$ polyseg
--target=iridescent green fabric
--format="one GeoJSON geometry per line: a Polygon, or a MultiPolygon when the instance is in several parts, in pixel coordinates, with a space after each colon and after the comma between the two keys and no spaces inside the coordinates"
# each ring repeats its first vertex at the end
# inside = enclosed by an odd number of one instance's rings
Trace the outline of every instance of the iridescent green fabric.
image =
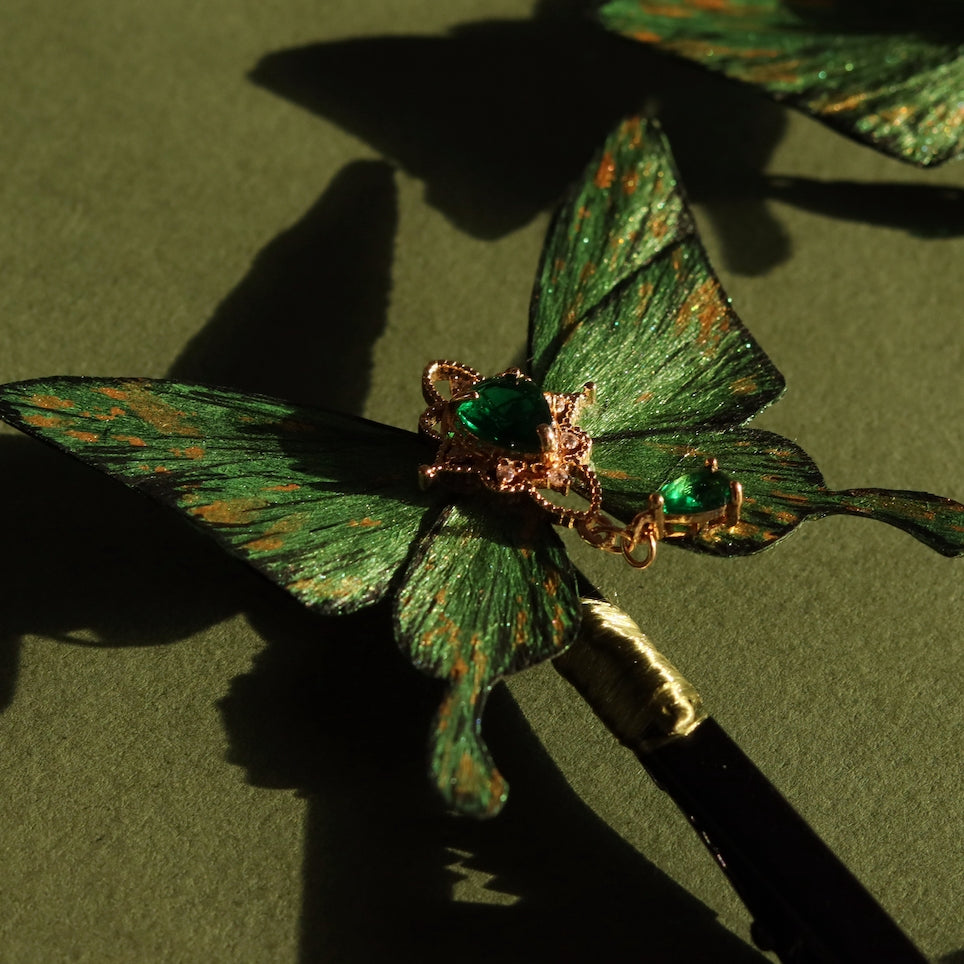
{"type": "Polygon", "coordinates": [[[918,165],[934,165],[964,154],[964,9],[957,0],[920,0],[912,5],[885,0],[607,0],[598,12],[605,27],[755,86],[883,152],[918,165]]]}

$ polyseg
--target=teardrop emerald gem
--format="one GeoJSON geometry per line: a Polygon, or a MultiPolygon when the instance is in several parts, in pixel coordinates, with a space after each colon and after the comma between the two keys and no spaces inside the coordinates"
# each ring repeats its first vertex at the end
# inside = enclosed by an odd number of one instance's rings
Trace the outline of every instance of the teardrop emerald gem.
{"type": "Polygon", "coordinates": [[[681,476],[661,486],[658,493],[664,498],[664,510],[667,514],[680,515],[691,515],[721,509],[729,503],[731,497],[730,488],[730,478],[724,473],[706,466],[681,476]]]}
{"type": "Polygon", "coordinates": [[[468,431],[480,439],[498,447],[526,452],[538,452],[542,449],[537,426],[551,423],[549,407],[544,395],[535,383],[519,375],[505,374],[477,382],[473,387],[479,398],[458,402],[455,408],[455,419],[468,431]]]}

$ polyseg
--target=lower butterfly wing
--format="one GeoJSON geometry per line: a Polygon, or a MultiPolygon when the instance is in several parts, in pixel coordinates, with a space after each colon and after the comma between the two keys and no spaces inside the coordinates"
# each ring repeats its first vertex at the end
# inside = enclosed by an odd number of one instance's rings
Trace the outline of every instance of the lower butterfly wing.
{"type": "Polygon", "coordinates": [[[605,27],[755,86],[883,152],[918,165],[933,165],[964,154],[964,10],[952,0],[925,0],[912,6],[849,0],[822,0],[818,3],[799,0],[725,0],[709,3],[698,0],[607,0],[598,13],[605,27]]]}
{"type": "Polygon", "coordinates": [[[480,734],[485,699],[499,678],[560,654],[575,636],[581,614],[575,572],[553,527],[542,513],[502,504],[487,505],[484,496],[447,506],[422,541],[403,578],[396,599],[397,638],[418,669],[447,681],[449,688],[437,716],[430,751],[430,764],[438,787],[450,808],[479,817],[497,814],[506,799],[508,786],[494,765],[480,734]]]}
{"type": "Polygon", "coordinates": [[[964,504],[926,493],[876,489],[830,490],[817,467],[802,448],[778,434],[742,427],[726,431],[701,431],[694,433],[657,433],[649,436],[603,441],[593,447],[593,461],[604,490],[603,508],[625,521],[647,505],[648,496],[665,483],[703,466],[708,459],[716,459],[722,471],[742,484],[744,494],[740,522],[731,528],[704,530],[673,543],[691,549],[726,556],[750,554],[773,545],[806,520],[836,514],[848,514],[875,519],[903,529],[928,546],[947,556],[964,555],[964,504]]]}
{"type": "Polygon", "coordinates": [[[430,502],[418,488],[417,469],[427,454],[413,434],[349,416],[302,408],[265,397],[159,380],[60,377],[0,386],[0,419],[59,448],[111,476],[175,508],[305,604],[327,613],[352,611],[379,600],[408,555],[430,502]]]}

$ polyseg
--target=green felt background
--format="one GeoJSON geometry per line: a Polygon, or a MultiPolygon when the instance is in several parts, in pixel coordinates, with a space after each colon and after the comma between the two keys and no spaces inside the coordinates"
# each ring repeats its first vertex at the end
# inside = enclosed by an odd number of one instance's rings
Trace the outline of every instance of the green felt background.
{"type": "MultiPolygon", "coordinates": [[[[742,317],[787,377],[790,393],[760,422],[802,442],[833,484],[921,488],[961,498],[963,166],[923,173],[886,159],[753,95],[599,37],[549,0],[279,0],[273,3],[8,0],[0,10],[0,381],[57,373],[174,376],[274,392],[412,426],[420,410],[419,375],[426,360],[455,357],[485,371],[517,363],[523,352],[528,295],[552,201],[617,114],[647,100],[660,104],[709,249],[742,317]]],[[[394,655],[383,612],[334,622],[318,621],[163,512],[30,440],[0,433],[5,569],[0,631],[0,961],[755,961],[744,911],[679,814],[549,666],[519,676],[491,705],[491,742],[514,791],[504,817],[479,827],[440,816],[423,777],[423,742],[435,694],[394,655]]],[[[581,549],[578,560],[699,687],[714,714],[931,957],[962,961],[961,568],[894,530],[855,519],[812,523],[772,554],[725,562],[666,551],[646,574],[581,549]]]]}

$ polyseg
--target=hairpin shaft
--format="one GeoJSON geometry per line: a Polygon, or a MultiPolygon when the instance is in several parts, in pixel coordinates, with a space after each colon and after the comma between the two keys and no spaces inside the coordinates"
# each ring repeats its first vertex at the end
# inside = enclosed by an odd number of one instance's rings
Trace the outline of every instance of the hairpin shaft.
{"type": "Polygon", "coordinates": [[[672,797],[716,860],[753,918],[752,937],[761,949],[775,952],[783,964],[840,964],[857,961],[886,961],[892,964],[926,964],[923,956],[867,891],[714,720],[703,713],[696,691],[653,647],[629,616],[602,599],[584,599],[583,625],[576,643],[553,663],[559,671],[582,694],[618,739],[632,750],[658,785],[672,797]]]}

